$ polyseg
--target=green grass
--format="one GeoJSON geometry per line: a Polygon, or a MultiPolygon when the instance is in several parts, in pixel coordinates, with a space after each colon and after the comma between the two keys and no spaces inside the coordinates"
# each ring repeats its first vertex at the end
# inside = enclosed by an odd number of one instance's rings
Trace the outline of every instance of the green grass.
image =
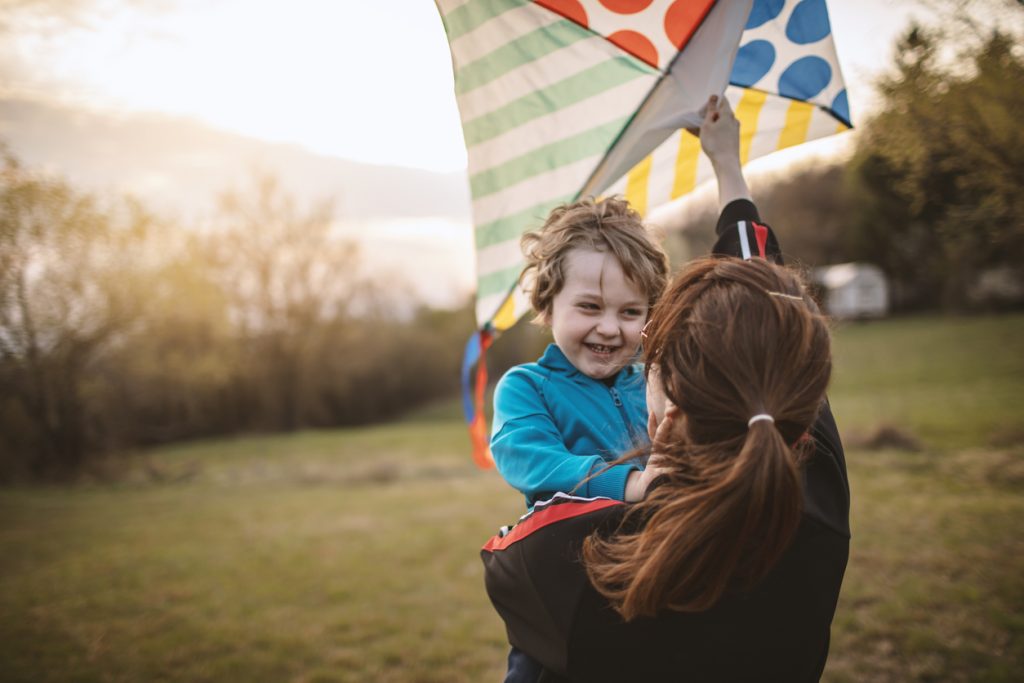
{"type": "MultiPolygon", "coordinates": [[[[522,499],[493,473],[474,469],[454,401],[415,412],[400,423],[364,429],[315,432],[188,443],[144,453],[112,477],[114,462],[79,486],[0,489],[0,681],[498,681],[507,651],[502,625],[485,598],[478,548],[495,529],[522,513],[522,499]]],[[[834,628],[826,681],[1016,681],[1024,663],[1024,453],[1024,352],[1024,315],[987,318],[919,318],[837,326],[833,407],[844,434],[893,423],[924,442],[922,452],[848,450],[853,500],[851,558],[834,628]]]]}
{"type": "Polygon", "coordinates": [[[831,393],[835,415],[845,430],[856,431],[884,422],[908,428],[933,448],[944,449],[983,445],[1009,434],[1024,439],[1024,407],[1020,406],[1024,381],[1024,315],[940,319],[920,317],[869,323],[842,323],[836,326],[835,345],[836,368],[831,393]]]}
{"type": "Polygon", "coordinates": [[[155,485],[133,475],[118,483],[59,488],[8,490],[0,498],[0,679],[32,681],[240,680],[377,681],[473,681],[500,676],[504,644],[499,620],[486,605],[478,549],[497,527],[521,514],[521,498],[492,473],[479,472],[467,461],[463,426],[453,421],[443,424],[410,423],[362,429],[194,443],[149,454],[149,459],[169,475],[203,465],[187,482],[155,485]]]}

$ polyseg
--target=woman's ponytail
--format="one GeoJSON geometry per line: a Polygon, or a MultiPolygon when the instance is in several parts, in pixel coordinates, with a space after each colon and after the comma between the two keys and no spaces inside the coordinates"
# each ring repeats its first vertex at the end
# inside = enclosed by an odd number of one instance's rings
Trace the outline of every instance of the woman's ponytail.
{"type": "Polygon", "coordinates": [[[763,576],[775,563],[788,545],[799,523],[802,510],[802,485],[796,454],[786,443],[773,422],[759,421],[749,425],[743,445],[736,459],[735,474],[745,490],[743,505],[746,517],[740,539],[746,550],[744,565],[736,568],[735,577],[739,584],[746,584],[763,576]]]}

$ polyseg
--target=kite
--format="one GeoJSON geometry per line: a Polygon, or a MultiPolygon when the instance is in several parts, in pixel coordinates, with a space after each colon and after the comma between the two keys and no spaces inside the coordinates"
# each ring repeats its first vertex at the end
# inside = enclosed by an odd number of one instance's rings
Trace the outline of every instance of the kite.
{"type": "Polygon", "coordinates": [[[436,0],[452,54],[455,88],[467,150],[477,264],[476,331],[467,343],[462,368],[463,406],[473,442],[474,458],[480,467],[492,467],[483,407],[487,375],[483,355],[495,338],[529,310],[528,298],[518,284],[523,262],[518,240],[525,230],[539,228],[552,208],[583,196],[623,195],[642,216],[683,196],[714,175],[707,159],[700,154],[699,140],[685,129],[700,127],[699,109],[711,93],[725,94],[740,121],[741,162],[851,128],[847,94],[836,56],[825,0],[436,0]]]}

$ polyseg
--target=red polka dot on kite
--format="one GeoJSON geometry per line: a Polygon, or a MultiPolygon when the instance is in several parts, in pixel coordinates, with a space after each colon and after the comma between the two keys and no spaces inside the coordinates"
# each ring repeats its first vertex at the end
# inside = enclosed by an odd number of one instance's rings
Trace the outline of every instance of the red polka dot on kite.
{"type": "Polygon", "coordinates": [[[638,32],[629,30],[624,30],[613,33],[606,38],[614,44],[652,66],[657,67],[658,63],[658,54],[655,47],[648,38],[638,32]]]}
{"type": "Polygon", "coordinates": [[[668,38],[677,49],[682,49],[702,22],[715,0],[676,0],[668,9],[665,16],[665,31],[668,38]]]}
{"type": "Polygon", "coordinates": [[[536,0],[537,4],[557,13],[570,20],[584,27],[588,27],[588,17],[585,9],[579,0],[536,0]]]}
{"type": "Polygon", "coordinates": [[[610,11],[620,14],[633,14],[641,11],[645,9],[651,4],[652,0],[600,0],[601,4],[610,11]]]}

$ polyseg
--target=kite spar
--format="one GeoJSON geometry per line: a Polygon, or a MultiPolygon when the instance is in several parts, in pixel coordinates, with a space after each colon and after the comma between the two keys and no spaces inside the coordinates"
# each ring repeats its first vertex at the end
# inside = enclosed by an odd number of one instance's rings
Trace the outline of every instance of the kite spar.
{"type": "Polygon", "coordinates": [[[521,233],[540,226],[552,208],[582,196],[622,194],[641,215],[685,195],[714,175],[699,143],[685,128],[700,126],[697,111],[711,93],[725,94],[740,121],[741,162],[851,127],[845,86],[839,70],[825,0],[437,0],[452,54],[456,92],[468,156],[477,264],[476,331],[467,343],[462,368],[463,405],[472,438],[474,459],[481,468],[492,467],[483,405],[487,379],[484,354],[497,335],[512,326],[529,308],[528,298],[517,284],[524,262],[518,245],[521,233]]]}

